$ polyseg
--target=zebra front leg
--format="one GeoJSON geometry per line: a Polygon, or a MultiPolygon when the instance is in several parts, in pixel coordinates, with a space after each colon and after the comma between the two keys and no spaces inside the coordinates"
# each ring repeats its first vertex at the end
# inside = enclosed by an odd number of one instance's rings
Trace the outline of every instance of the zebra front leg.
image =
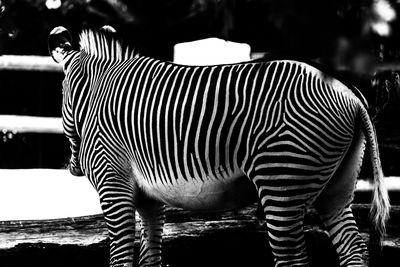
{"type": "Polygon", "coordinates": [[[135,232],[135,208],[132,200],[133,196],[132,192],[128,185],[121,181],[114,179],[114,181],[107,181],[103,183],[99,189],[100,201],[109,233],[110,241],[110,267],[133,267],[135,232]]]}
{"type": "Polygon", "coordinates": [[[368,251],[364,241],[360,235],[353,215],[349,204],[348,206],[331,214],[319,214],[330,236],[331,241],[339,257],[340,266],[360,267],[365,266],[363,256],[368,251]]]}
{"type": "Polygon", "coordinates": [[[139,262],[139,266],[146,266],[162,267],[162,240],[163,228],[165,221],[165,208],[164,204],[157,202],[153,202],[146,205],[138,207],[138,212],[140,216],[141,220],[141,238],[140,245],[139,262]]]}

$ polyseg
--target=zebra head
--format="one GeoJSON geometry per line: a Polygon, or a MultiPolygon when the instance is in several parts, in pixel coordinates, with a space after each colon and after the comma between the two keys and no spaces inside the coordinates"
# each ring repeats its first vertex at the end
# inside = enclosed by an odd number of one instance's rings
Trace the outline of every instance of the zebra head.
{"type": "MultiPolygon", "coordinates": [[[[68,67],[65,66],[71,61],[71,56],[77,53],[72,48],[72,39],[68,30],[60,26],[53,29],[48,36],[48,47],[50,55],[56,63],[62,64],[65,76],[63,83],[63,99],[62,112],[64,132],[70,143],[71,155],[68,166],[69,171],[76,176],[82,176],[83,174],[79,160],[80,145],[81,141],[79,131],[77,131],[77,125],[72,104],[73,93],[70,87],[71,81],[76,80],[75,75],[71,75],[68,67]]],[[[73,87],[77,87],[75,84],[73,87]]]]}
{"type": "Polygon", "coordinates": [[[71,157],[68,167],[71,173],[76,176],[82,175],[85,168],[80,162],[84,160],[80,150],[81,146],[81,138],[87,114],[88,105],[90,101],[86,101],[90,96],[90,90],[98,78],[99,72],[101,74],[106,65],[102,67],[97,63],[104,60],[113,61],[133,57],[133,51],[124,48],[113,27],[107,25],[98,30],[94,30],[90,28],[84,29],[80,35],[79,49],[72,49],[72,37],[66,28],[60,26],[53,29],[50,33],[48,39],[48,46],[49,52],[54,61],[62,65],[65,76],[63,83],[63,97],[62,112],[64,132],[70,143],[71,153],[71,157]],[[96,68],[91,68],[92,64],[96,64],[96,68]],[[122,53],[122,51],[127,51],[127,53],[122,53]]]}
{"type": "MultiPolygon", "coordinates": [[[[49,53],[53,59],[57,63],[61,63],[70,52],[72,52],[72,38],[68,30],[62,26],[58,26],[53,29],[49,34],[48,39],[48,47],[49,53]]],[[[104,32],[111,34],[116,34],[117,32],[114,27],[109,25],[105,25],[98,30],[104,32]]]]}
{"type": "Polygon", "coordinates": [[[71,35],[67,29],[61,26],[58,26],[51,31],[48,38],[48,46],[49,52],[54,61],[58,63],[61,63],[62,61],[69,52],[72,51],[72,44],[71,46],[72,40],[71,35]]]}

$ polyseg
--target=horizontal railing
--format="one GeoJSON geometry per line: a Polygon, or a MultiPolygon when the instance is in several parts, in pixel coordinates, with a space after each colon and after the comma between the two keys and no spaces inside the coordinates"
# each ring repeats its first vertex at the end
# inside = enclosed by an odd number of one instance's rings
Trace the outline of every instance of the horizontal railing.
{"type": "MultiPolygon", "coordinates": [[[[54,62],[51,57],[47,56],[13,55],[2,55],[0,58],[0,70],[28,71],[38,71],[61,72],[62,70],[62,65],[54,62]]],[[[374,65],[372,69],[379,72],[386,71],[400,71],[400,62],[387,62],[374,65]]],[[[254,53],[253,59],[257,59],[262,58],[263,53],[254,53]]],[[[339,66],[338,69],[340,71],[348,71],[350,67],[346,66],[339,66]]]]}
{"type": "Polygon", "coordinates": [[[41,71],[58,72],[62,72],[62,66],[54,62],[51,57],[47,56],[30,56],[8,55],[2,55],[0,58],[0,70],[28,71],[41,71]]]}
{"type": "MultiPolygon", "coordinates": [[[[0,115],[0,132],[7,133],[7,132],[18,133],[42,133],[61,134],[63,133],[62,122],[61,118],[51,117],[25,116],[15,115],[0,115]]],[[[31,71],[41,71],[58,72],[62,71],[62,66],[56,63],[48,56],[28,56],[6,55],[2,55],[0,58],[0,70],[31,71]]],[[[389,191],[400,191],[400,185],[398,177],[385,178],[389,191]]],[[[360,192],[373,190],[373,185],[368,181],[359,180],[356,190],[360,192]]],[[[377,69],[382,70],[388,69],[395,70],[400,70],[400,64],[394,63],[384,64],[377,66],[377,69]]]]}
{"type": "Polygon", "coordinates": [[[21,133],[48,133],[59,134],[63,133],[62,119],[57,117],[42,117],[32,116],[10,115],[0,115],[0,131],[4,132],[21,133]]]}

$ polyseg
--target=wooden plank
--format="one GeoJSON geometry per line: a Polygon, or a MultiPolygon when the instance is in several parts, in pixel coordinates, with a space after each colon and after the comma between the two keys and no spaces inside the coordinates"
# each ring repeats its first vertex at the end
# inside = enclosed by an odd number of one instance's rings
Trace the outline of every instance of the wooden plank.
{"type": "Polygon", "coordinates": [[[45,71],[58,72],[62,72],[62,66],[54,62],[51,57],[47,56],[31,56],[9,55],[2,55],[0,58],[0,70],[4,70],[27,71],[45,71]]]}
{"type": "MultiPolygon", "coordinates": [[[[385,184],[387,188],[390,192],[400,192],[400,177],[396,176],[388,176],[383,180],[385,180],[385,184]]],[[[372,179],[370,180],[361,180],[361,179],[357,181],[357,185],[356,190],[358,192],[370,192],[372,191],[374,186],[373,187],[372,179]]]]}
{"type": "MultiPolygon", "coordinates": [[[[81,245],[89,245],[98,243],[107,239],[107,229],[102,215],[82,216],[81,217],[49,220],[30,220],[4,221],[0,222],[0,249],[11,248],[23,243],[47,243],[81,245]]],[[[266,228],[264,220],[260,220],[256,214],[257,205],[255,205],[232,211],[220,213],[209,213],[185,211],[180,209],[167,207],[166,222],[164,234],[165,240],[172,240],[179,237],[201,237],[206,234],[215,233],[225,230],[244,230],[250,233],[255,233],[266,234],[266,228]]],[[[352,208],[361,231],[368,232],[368,214],[370,206],[366,204],[354,204],[352,208]]],[[[391,217],[387,227],[391,240],[399,240],[395,236],[400,234],[400,230],[398,226],[400,222],[400,206],[396,206],[392,208],[391,217]]],[[[306,221],[306,231],[318,230],[318,220],[313,212],[310,212],[306,221]]],[[[393,246],[393,241],[389,241],[386,245],[393,246]]],[[[141,221],[137,215],[137,221],[141,221]]]]}
{"type": "MultiPolygon", "coordinates": [[[[23,55],[2,55],[0,58],[0,70],[30,71],[43,71],[58,72],[62,72],[62,66],[54,62],[51,57],[47,56],[23,55]]],[[[380,72],[385,71],[395,71],[400,70],[400,62],[388,62],[386,63],[381,63],[374,66],[375,70],[380,72]]],[[[263,58],[267,53],[252,53],[251,59],[263,58]]],[[[342,71],[349,70],[347,66],[343,66],[338,69],[342,71]]]]}
{"type": "Polygon", "coordinates": [[[6,132],[19,133],[44,133],[63,134],[62,119],[58,117],[44,117],[32,116],[10,115],[0,115],[0,131],[6,132]]]}
{"type": "Polygon", "coordinates": [[[94,216],[90,216],[52,220],[20,221],[4,221],[0,222],[0,249],[9,249],[22,244],[48,243],[62,245],[73,245],[86,246],[99,243],[107,239],[107,231],[103,216],[99,215],[94,216]]]}
{"type": "MultiPolygon", "coordinates": [[[[266,236],[266,229],[264,221],[256,219],[256,205],[233,211],[221,213],[195,213],[172,208],[168,208],[164,236],[164,252],[165,266],[187,266],[189,261],[191,266],[234,266],[273,266],[266,236]]],[[[61,220],[0,222],[0,262],[9,263],[1,266],[16,266],[15,262],[21,261],[21,256],[29,255],[35,259],[32,255],[38,255],[36,265],[29,257],[29,266],[40,266],[44,262],[60,260],[63,255],[68,254],[66,261],[75,261],[64,266],[86,266],[81,262],[92,262],[100,257],[104,260],[95,266],[107,266],[107,256],[108,236],[105,223],[102,216],[97,215],[77,218],[70,218],[61,220]],[[69,257],[80,257],[74,260],[69,257]]],[[[306,235],[308,247],[314,266],[335,266],[335,256],[326,234],[318,225],[307,223],[306,228],[306,235]]],[[[400,252],[399,243],[399,232],[391,233],[385,238],[384,247],[384,257],[392,259],[400,252]]],[[[369,205],[362,205],[361,219],[365,220],[364,211],[369,209],[369,205]]],[[[368,241],[368,232],[362,228],[362,237],[368,241]]],[[[358,213],[359,208],[356,204],[353,212],[358,213]]],[[[400,211],[400,207],[396,207],[396,212],[400,211]]],[[[137,237],[136,250],[139,245],[137,237]]],[[[395,265],[385,264],[386,267],[395,265]]]]}

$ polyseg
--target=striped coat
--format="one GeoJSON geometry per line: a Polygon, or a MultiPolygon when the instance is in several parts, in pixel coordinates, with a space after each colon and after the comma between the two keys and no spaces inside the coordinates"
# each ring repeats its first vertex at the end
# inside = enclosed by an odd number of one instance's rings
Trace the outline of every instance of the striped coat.
{"type": "Polygon", "coordinates": [[[81,50],[73,51],[63,29],[57,28],[50,36],[49,48],[61,59],[66,75],[63,88],[63,119],[65,132],[70,141],[72,153],[70,171],[75,174],[85,174],[98,192],[111,237],[111,266],[131,266],[133,257],[134,214],[137,210],[142,218],[142,231],[140,261],[141,266],[161,266],[161,236],[164,219],[163,204],[194,210],[224,210],[246,205],[258,199],[262,205],[267,223],[269,240],[277,266],[308,266],[308,260],[303,231],[303,220],[306,206],[316,206],[331,237],[342,266],[361,266],[363,246],[349,205],[353,195],[354,187],[361,165],[366,139],[371,152],[376,187],[375,210],[377,228],[382,231],[389,204],[385,190],[374,129],[363,102],[353,91],[339,81],[304,63],[288,60],[196,67],[178,65],[141,56],[110,34],[88,30],[81,34],[81,50]],[[53,44],[53,40],[64,40],[63,48],[53,44]]]}

